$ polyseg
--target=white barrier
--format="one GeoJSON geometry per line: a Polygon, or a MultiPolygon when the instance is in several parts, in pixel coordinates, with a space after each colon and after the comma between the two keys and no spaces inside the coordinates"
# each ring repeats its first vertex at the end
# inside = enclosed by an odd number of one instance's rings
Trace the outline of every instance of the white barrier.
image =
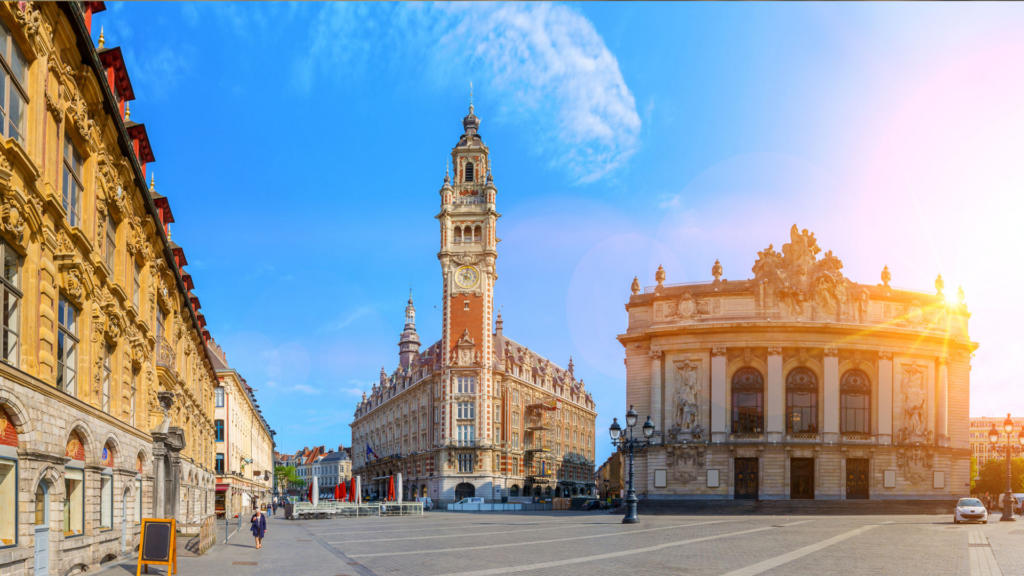
{"type": "Polygon", "coordinates": [[[453,503],[447,505],[447,511],[522,511],[522,503],[516,503],[465,504],[453,503]]]}

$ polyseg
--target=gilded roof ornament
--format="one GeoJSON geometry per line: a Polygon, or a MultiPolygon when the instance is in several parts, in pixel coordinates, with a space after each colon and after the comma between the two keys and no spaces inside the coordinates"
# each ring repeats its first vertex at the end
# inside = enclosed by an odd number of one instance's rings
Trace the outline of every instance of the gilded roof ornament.
{"type": "Polygon", "coordinates": [[[105,40],[103,27],[101,25],[101,32],[99,36],[98,43],[98,49],[103,49],[105,46],[105,40]]]}
{"type": "Polygon", "coordinates": [[[936,294],[938,296],[942,296],[944,287],[944,281],[940,273],[935,281],[935,287],[937,291],[936,294]]]}
{"type": "Polygon", "coordinates": [[[887,265],[885,265],[881,274],[881,279],[885,287],[889,287],[889,283],[891,280],[892,276],[889,270],[887,265]]]}
{"type": "Polygon", "coordinates": [[[126,102],[125,105],[125,110],[124,121],[127,122],[130,120],[130,103],[126,102]]]}
{"type": "Polygon", "coordinates": [[[712,275],[714,278],[714,282],[716,283],[720,282],[720,279],[723,273],[723,268],[718,259],[716,259],[712,269],[712,275]]]}
{"type": "Polygon", "coordinates": [[[155,192],[155,172],[151,174],[151,180],[149,188],[150,192],[155,192]]]}

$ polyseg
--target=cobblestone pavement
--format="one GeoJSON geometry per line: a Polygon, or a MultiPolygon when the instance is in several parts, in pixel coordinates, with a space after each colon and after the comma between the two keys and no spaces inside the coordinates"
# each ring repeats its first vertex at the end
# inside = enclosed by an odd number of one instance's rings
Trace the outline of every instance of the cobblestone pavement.
{"type": "MultiPolygon", "coordinates": [[[[201,558],[180,558],[178,573],[184,576],[260,575],[357,576],[408,575],[412,576],[559,575],[599,576],[638,573],[648,576],[696,574],[734,576],[917,575],[1024,576],[1024,521],[983,525],[954,525],[950,516],[664,516],[644,517],[639,525],[621,525],[621,517],[600,513],[460,513],[432,512],[420,517],[288,521],[270,517],[263,549],[254,550],[252,537],[243,530],[201,558]]],[[[123,563],[106,574],[135,573],[135,564],[123,563]]],[[[165,574],[161,567],[151,567],[150,574],[165,574]]]]}

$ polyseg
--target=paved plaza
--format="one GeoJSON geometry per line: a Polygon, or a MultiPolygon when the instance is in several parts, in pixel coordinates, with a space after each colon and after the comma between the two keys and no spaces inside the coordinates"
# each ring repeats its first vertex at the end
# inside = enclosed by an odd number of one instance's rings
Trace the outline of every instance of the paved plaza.
{"type": "MultiPolygon", "coordinates": [[[[496,514],[432,512],[420,517],[290,521],[270,517],[263,548],[255,551],[249,533],[242,530],[201,558],[181,558],[178,573],[183,576],[262,575],[354,576],[415,575],[429,576],[542,575],[725,575],[729,576],[856,575],[1024,575],[1024,522],[954,525],[949,516],[648,516],[638,525],[623,526],[618,515],[561,512],[496,514]]],[[[104,572],[110,576],[135,572],[135,564],[125,562],[104,572]]],[[[150,573],[164,574],[162,567],[151,567],[150,573]]]]}

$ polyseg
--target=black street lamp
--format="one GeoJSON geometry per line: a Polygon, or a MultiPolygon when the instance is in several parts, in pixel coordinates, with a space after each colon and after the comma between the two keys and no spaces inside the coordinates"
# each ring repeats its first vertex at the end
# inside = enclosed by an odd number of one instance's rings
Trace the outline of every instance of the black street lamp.
{"type": "MultiPolygon", "coordinates": [[[[1013,511],[1014,500],[1012,490],[1011,453],[1012,432],[1014,427],[1014,423],[1009,413],[1003,424],[1003,429],[1006,434],[1007,440],[1006,448],[1007,478],[1006,493],[1004,497],[1004,503],[1002,515],[1000,521],[1016,521],[1013,511]]],[[[994,424],[989,433],[990,442],[994,445],[998,444],[1000,433],[994,424]]],[[[1024,446],[1024,428],[1017,436],[1018,443],[1024,446]]]]}
{"type": "Polygon", "coordinates": [[[640,452],[653,444],[651,440],[656,428],[649,417],[642,427],[644,439],[633,438],[633,429],[637,422],[637,414],[631,405],[626,415],[626,421],[628,432],[628,439],[623,432],[615,417],[609,431],[612,442],[618,451],[627,454],[629,459],[628,478],[628,486],[626,502],[627,510],[622,522],[631,524],[640,522],[637,513],[637,499],[633,485],[634,472],[633,467],[635,452],[640,452]]]}

